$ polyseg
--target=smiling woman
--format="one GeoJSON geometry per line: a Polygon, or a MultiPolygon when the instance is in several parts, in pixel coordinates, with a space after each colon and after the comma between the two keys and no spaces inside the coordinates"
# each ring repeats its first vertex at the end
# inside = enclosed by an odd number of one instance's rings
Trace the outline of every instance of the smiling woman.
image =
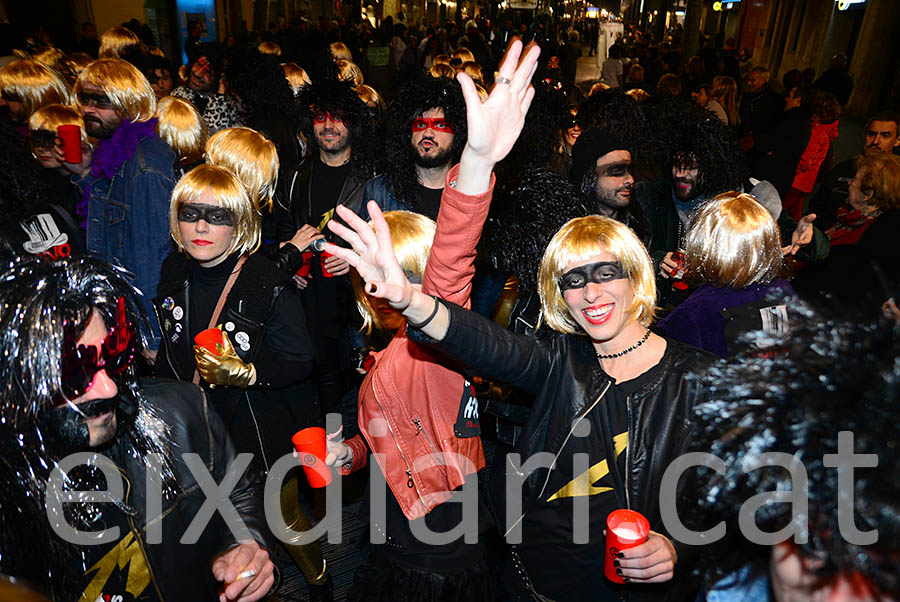
{"type": "MultiPolygon", "coordinates": [[[[690,426],[685,418],[704,392],[694,374],[702,371],[714,358],[707,353],[649,332],[655,306],[655,283],[650,258],[636,235],[626,226],[608,217],[590,216],[570,220],[554,236],[546,250],[538,276],[543,317],[554,332],[536,339],[517,335],[459,306],[443,303],[411,286],[405,272],[383,248],[390,243],[389,229],[375,203],[368,204],[376,235],[357,217],[339,208],[340,215],[355,231],[331,227],[351,243],[354,251],[339,250],[367,281],[367,290],[404,314],[409,339],[428,344],[486,378],[511,385],[535,398],[516,450],[524,459],[541,452],[553,454],[551,469],[538,469],[537,487],[526,488],[523,502],[527,512],[506,516],[505,533],[521,526],[522,543],[515,547],[501,578],[511,600],[542,596],[562,600],[587,600],[617,593],[605,580],[595,578],[603,565],[603,531],[608,514],[619,508],[631,508],[645,515],[653,528],[647,541],[620,554],[615,567],[635,600],[666,594],[676,598],[687,585],[675,570],[681,548],[664,534],[658,493],[665,470],[690,444],[690,426]],[[575,525],[590,521],[587,536],[575,525]],[[577,485],[588,474],[592,478],[588,488],[577,485]],[[589,458],[588,472],[574,464],[589,458]],[[664,583],[662,590],[641,585],[664,583]]],[[[432,254],[440,252],[441,226],[439,222],[432,254]]]]}

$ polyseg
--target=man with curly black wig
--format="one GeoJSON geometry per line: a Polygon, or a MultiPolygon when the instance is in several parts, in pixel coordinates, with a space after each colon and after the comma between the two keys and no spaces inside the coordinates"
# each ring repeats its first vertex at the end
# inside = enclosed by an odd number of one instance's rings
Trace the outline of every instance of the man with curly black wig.
{"type": "MultiPolygon", "coordinates": [[[[301,127],[308,141],[307,156],[286,178],[288,207],[280,207],[288,213],[278,222],[278,240],[287,242],[299,231],[305,231],[312,238],[321,238],[338,205],[343,205],[360,214],[367,198],[363,196],[366,181],[374,175],[372,145],[373,115],[352,88],[351,83],[325,76],[304,87],[298,98],[301,127]]],[[[311,270],[295,277],[299,287],[306,288],[304,303],[316,347],[317,367],[315,373],[321,406],[325,412],[334,411],[338,406],[352,378],[349,337],[359,319],[349,279],[349,264],[336,256],[318,255],[312,263],[311,270]]],[[[312,255],[311,248],[299,249],[288,242],[281,250],[289,255],[283,267],[293,275],[312,255]]]]}
{"type": "Polygon", "coordinates": [[[651,230],[650,225],[639,205],[633,202],[634,177],[632,173],[633,152],[631,144],[613,128],[602,126],[588,131],[580,136],[573,148],[573,166],[572,173],[574,184],[593,201],[593,208],[598,214],[613,218],[629,226],[641,239],[645,246],[649,246],[651,230]]]}
{"type": "Polygon", "coordinates": [[[721,193],[731,191],[748,192],[769,211],[779,224],[786,253],[795,254],[804,261],[817,261],[828,254],[828,243],[823,233],[811,225],[815,215],[805,217],[799,224],[781,209],[781,199],[772,183],[751,178],[745,156],[730,128],[700,107],[680,100],[665,100],[651,107],[647,115],[666,159],[661,167],[663,178],[655,182],[638,184],[637,199],[652,224],[652,239],[649,251],[658,269],[661,303],[676,305],[685,298],[683,292],[671,290],[670,280],[680,265],[672,254],[685,247],[683,240],[695,211],[708,200],[721,193]]]}
{"type": "Polygon", "coordinates": [[[365,198],[375,200],[383,210],[403,209],[418,212],[432,219],[437,219],[441,196],[449,169],[458,161],[467,138],[465,105],[458,81],[425,75],[410,82],[400,89],[388,112],[387,137],[387,172],[367,183],[365,198]]]}

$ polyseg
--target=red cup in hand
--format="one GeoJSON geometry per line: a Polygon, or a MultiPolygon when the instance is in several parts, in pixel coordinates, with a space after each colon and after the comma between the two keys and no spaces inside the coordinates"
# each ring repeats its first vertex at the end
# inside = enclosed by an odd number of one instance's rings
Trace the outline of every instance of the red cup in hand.
{"type": "Polygon", "coordinates": [[[292,442],[297,452],[310,486],[314,488],[321,488],[327,486],[332,480],[331,470],[324,462],[327,453],[326,434],[323,427],[309,427],[296,433],[292,438],[292,442]]]}
{"type": "Polygon", "coordinates": [[[647,540],[650,532],[650,526],[648,520],[641,514],[635,511],[624,509],[619,509],[609,514],[607,518],[607,529],[605,547],[604,572],[606,578],[615,583],[621,584],[625,583],[623,577],[617,574],[614,562],[617,558],[620,551],[634,547],[643,543],[647,540]]]}
{"type": "Polygon", "coordinates": [[[57,136],[61,139],[65,162],[72,164],[79,164],[82,162],[81,129],[78,125],[73,125],[60,125],[57,129],[57,136]]]}
{"type": "Polygon", "coordinates": [[[680,290],[685,290],[689,288],[688,279],[689,275],[686,268],[686,259],[684,251],[679,250],[672,252],[672,260],[677,263],[676,269],[672,272],[673,288],[680,290]]]}
{"type": "Polygon", "coordinates": [[[296,275],[306,278],[309,276],[310,271],[313,257],[314,257],[314,253],[310,251],[303,251],[302,254],[302,264],[300,268],[295,271],[296,275]]]}
{"type": "Polygon", "coordinates": [[[322,251],[320,254],[321,270],[324,277],[329,278],[335,277],[334,275],[326,269],[325,265],[326,259],[333,256],[326,251],[322,251]]]}
{"type": "Polygon", "coordinates": [[[222,331],[217,328],[209,328],[198,333],[194,338],[195,344],[206,349],[216,355],[221,355],[216,347],[216,344],[222,345],[224,341],[222,335],[222,331]]]}

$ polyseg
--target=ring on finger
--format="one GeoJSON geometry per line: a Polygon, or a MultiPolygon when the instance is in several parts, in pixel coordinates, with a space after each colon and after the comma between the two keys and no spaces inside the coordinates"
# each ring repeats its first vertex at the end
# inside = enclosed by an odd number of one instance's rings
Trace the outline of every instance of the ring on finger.
{"type": "Polygon", "coordinates": [[[503,76],[497,76],[495,79],[495,83],[500,84],[507,85],[511,84],[511,79],[503,76]]]}

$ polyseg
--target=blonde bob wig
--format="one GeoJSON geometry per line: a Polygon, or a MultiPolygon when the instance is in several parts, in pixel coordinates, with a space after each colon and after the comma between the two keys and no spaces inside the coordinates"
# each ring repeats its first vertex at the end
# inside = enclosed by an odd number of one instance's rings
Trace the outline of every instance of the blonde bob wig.
{"type": "Polygon", "coordinates": [[[118,58],[123,50],[129,46],[141,44],[140,40],[135,33],[126,28],[118,26],[105,30],[100,37],[100,45],[98,53],[98,58],[102,59],[109,58],[118,58]]]}
{"type": "Polygon", "coordinates": [[[85,128],[82,116],[78,111],[69,106],[58,104],[52,104],[41,108],[34,112],[29,119],[29,130],[42,130],[51,132],[55,135],[59,126],[64,125],[77,125],[80,129],[82,143],[87,143],[88,139],[85,128]]]}
{"type": "Polygon", "coordinates": [[[340,59],[335,62],[338,68],[338,79],[352,82],[354,89],[364,83],[364,78],[361,70],[353,61],[340,59]]]}
{"type": "Polygon", "coordinates": [[[290,85],[295,96],[299,93],[301,88],[311,83],[311,80],[305,70],[295,63],[291,62],[283,63],[281,65],[285,73],[286,78],[290,85]]]}
{"type": "Polygon", "coordinates": [[[357,96],[370,108],[383,113],[386,109],[386,105],[380,94],[373,88],[365,84],[362,84],[356,88],[357,96]]]}
{"type": "MultiPolygon", "coordinates": [[[[400,265],[408,277],[417,277],[421,281],[433,241],[436,225],[434,221],[420,214],[402,210],[384,212],[384,217],[388,225],[392,240],[394,252],[400,265]]],[[[364,291],[364,285],[354,269],[351,275],[357,306],[363,320],[362,332],[371,333],[373,329],[382,330],[383,326],[378,313],[372,305],[369,297],[364,291]]]]}
{"type": "Polygon", "coordinates": [[[334,42],[330,44],[330,51],[334,60],[341,60],[352,61],[353,59],[352,53],[349,48],[343,42],[334,42]]]}
{"type": "Polygon", "coordinates": [[[280,56],[282,53],[281,47],[277,43],[270,41],[263,41],[258,45],[257,49],[260,54],[280,56]]]}
{"type": "Polygon", "coordinates": [[[576,262],[584,262],[604,251],[612,255],[620,263],[632,286],[634,297],[632,307],[628,308],[628,319],[649,326],[655,314],[656,284],[650,257],[640,240],[627,226],[613,219],[596,215],[571,219],[553,236],[543,256],[538,274],[538,290],[541,301],[543,317],[551,328],[557,331],[570,334],[584,334],[582,330],[570,313],[558,283],[567,266],[576,262]]]}
{"type": "Polygon", "coordinates": [[[227,169],[237,176],[245,187],[248,195],[260,211],[266,208],[271,208],[279,171],[279,159],[275,144],[257,131],[244,127],[222,129],[210,137],[206,145],[207,163],[227,169]]]}
{"type": "Polygon", "coordinates": [[[202,159],[209,136],[205,121],[191,102],[171,96],[167,96],[159,101],[157,107],[157,115],[158,121],[156,127],[157,135],[171,147],[183,164],[193,164],[198,162],[202,159]]]}
{"type": "Polygon", "coordinates": [[[237,251],[244,255],[255,252],[261,244],[261,220],[256,208],[249,198],[244,187],[234,174],[225,168],[209,165],[200,165],[183,176],[176,185],[172,194],[169,213],[170,232],[179,249],[184,252],[184,245],[181,239],[178,218],[179,207],[184,203],[202,203],[205,191],[210,190],[217,205],[231,211],[234,217],[235,224],[231,244],[228,250],[229,255],[237,251]]]}
{"type": "Polygon", "coordinates": [[[743,288],[755,284],[767,284],[775,279],[781,267],[783,256],[779,229],[768,210],[749,194],[732,191],[717,196],[705,204],[695,213],[686,237],[685,252],[688,272],[717,287],[743,288]]]}
{"type": "Polygon", "coordinates": [[[69,104],[69,91],[61,76],[45,65],[35,59],[19,59],[11,62],[0,68],[0,93],[13,96],[21,103],[28,117],[37,110],[44,106],[52,104],[69,104]]]}
{"type": "Polygon", "coordinates": [[[121,59],[112,58],[95,60],[83,70],[76,81],[74,89],[76,106],[81,109],[77,96],[81,93],[86,85],[90,85],[102,89],[109,99],[113,107],[120,116],[133,122],[140,122],[150,120],[156,114],[156,96],[145,76],[131,64],[121,59]]]}

